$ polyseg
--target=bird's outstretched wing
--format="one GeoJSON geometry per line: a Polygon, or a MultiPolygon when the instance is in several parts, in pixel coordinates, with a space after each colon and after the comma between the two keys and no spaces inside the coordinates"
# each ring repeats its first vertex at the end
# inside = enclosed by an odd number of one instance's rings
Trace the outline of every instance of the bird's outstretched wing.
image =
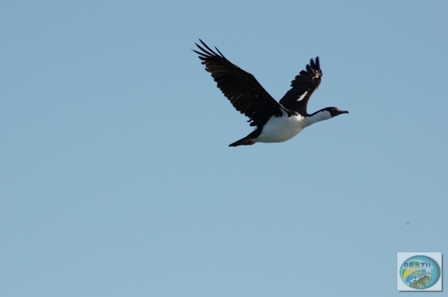
{"type": "Polygon", "coordinates": [[[315,60],[311,59],[309,64],[306,66],[306,70],[302,70],[295,78],[292,82],[291,85],[292,88],[288,91],[280,101],[281,105],[288,109],[293,110],[303,115],[307,115],[307,105],[310,98],[312,94],[318,87],[321,81],[321,78],[323,74],[320,68],[319,59],[317,56],[315,60]]]}
{"type": "Polygon", "coordinates": [[[253,75],[245,71],[232,63],[215,47],[216,51],[213,50],[200,39],[201,45],[195,43],[200,51],[194,50],[199,56],[199,58],[205,66],[206,71],[210,72],[216,82],[218,87],[230,101],[236,110],[249,117],[249,121],[251,126],[263,125],[272,115],[278,116],[282,116],[282,106],[274,99],[268,93],[258,82],[253,75]]]}

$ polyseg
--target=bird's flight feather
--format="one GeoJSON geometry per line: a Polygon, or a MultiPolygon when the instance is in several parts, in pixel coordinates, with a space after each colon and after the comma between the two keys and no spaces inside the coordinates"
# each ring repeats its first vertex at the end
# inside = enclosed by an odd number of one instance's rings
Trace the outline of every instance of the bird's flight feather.
{"type": "Polygon", "coordinates": [[[302,70],[295,78],[291,83],[291,88],[284,96],[280,101],[280,104],[287,108],[295,111],[303,115],[307,115],[307,105],[310,98],[313,93],[318,87],[321,81],[321,78],[323,74],[320,68],[319,58],[317,56],[315,60],[311,59],[309,64],[306,66],[306,70],[302,70]]]}
{"type": "Polygon", "coordinates": [[[215,52],[200,39],[201,45],[196,44],[200,51],[194,50],[199,56],[206,69],[212,76],[223,93],[230,101],[236,110],[249,117],[252,126],[257,126],[262,125],[273,115],[278,116],[282,116],[282,107],[261,85],[252,74],[245,71],[232,63],[216,48],[215,52]]]}
{"type": "Polygon", "coordinates": [[[213,50],[200,39],[201,45],[195,43],[199,50],[192,50],[199,55],[199,58],[205,66],[206,71],[210,72],[216,82],[218,87],[230,101],[236,110],[249,117],[252,126],[261,126],[265,124],[271,116],[282,116],[284,112],[290,115],[298,113],[305,116],[307,115],[307,104],[312,94],[319,85],[321,80],[322,74],[318,56],[315,60],[311,59],[305,70],[302,70],[291,83],[291,89],[286,93],[282,99],[278,102],[263,88],[253,75],[245,71],[229,61],[217,48],[213,50]]]}

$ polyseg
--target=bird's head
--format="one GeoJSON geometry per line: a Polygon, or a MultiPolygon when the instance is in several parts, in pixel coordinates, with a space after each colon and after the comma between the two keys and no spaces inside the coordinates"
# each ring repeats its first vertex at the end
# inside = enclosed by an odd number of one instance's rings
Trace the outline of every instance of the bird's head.
{"type": "Polygon", "coordinates": [[[335,107],[326,107],[309,115],[307,118],[307,122],[308,121],[310,125],[317,122],[330,119],[344,113],[349,113],[348,111],[344,111],[339,109],[335,107]]]}
{"type": "Polygon", "coordinates": [[[340,108],[334,107],[328,107],[321,110],[324,111],[324,110],[329,112],[331,116],[332,117],[333,117],[337,116],[341,114],[346,114],[350,112],[343,110],[338,109],[340,108]]]}

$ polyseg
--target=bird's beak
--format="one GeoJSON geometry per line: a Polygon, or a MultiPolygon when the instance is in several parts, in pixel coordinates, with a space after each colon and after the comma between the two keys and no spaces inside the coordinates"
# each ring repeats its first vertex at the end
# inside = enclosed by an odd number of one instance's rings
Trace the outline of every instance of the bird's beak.
{"type": "Polygon", "coordinates": [[[347,114],[350,112],[348,111],[339,111],[339,114],[347,114]]]}

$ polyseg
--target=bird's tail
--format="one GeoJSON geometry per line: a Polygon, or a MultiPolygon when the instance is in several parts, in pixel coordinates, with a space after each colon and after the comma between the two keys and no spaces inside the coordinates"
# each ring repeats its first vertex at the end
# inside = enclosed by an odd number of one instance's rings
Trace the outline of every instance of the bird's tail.
{"type": "Polygon", "coordinates": [[[241,145],[253,145],[255,143],[252,138],[251,138],[247,136],[235,142],[230,144],[229,147],[235,147],[241,145]]]}

